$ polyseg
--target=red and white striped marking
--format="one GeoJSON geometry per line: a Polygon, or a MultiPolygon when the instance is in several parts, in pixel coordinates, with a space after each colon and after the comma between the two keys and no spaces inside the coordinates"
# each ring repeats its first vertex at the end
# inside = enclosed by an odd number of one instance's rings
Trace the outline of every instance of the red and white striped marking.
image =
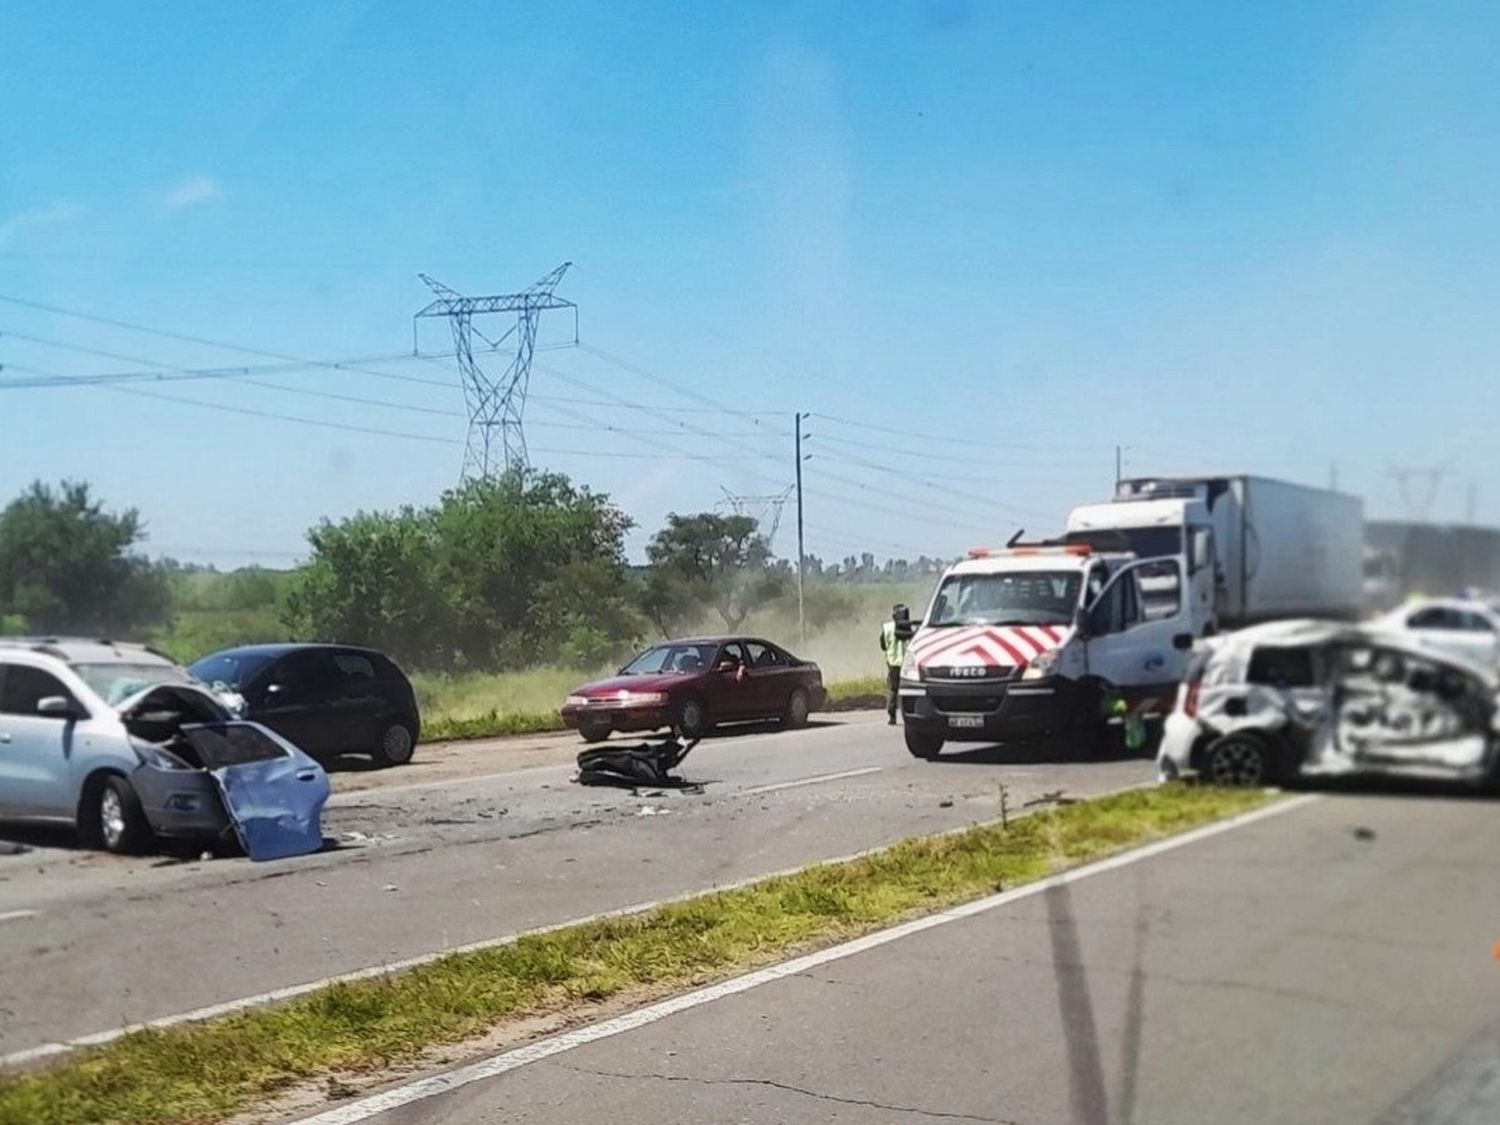
{"type": "Polygon", "coordinates": [[[919,667],[966,665],[1021,667],[1037,656],[1061,646],[1070,636],[1071,630],[1050,625],[996,627],[978,626],[950,629],[928,629],[918,633],[911,646],[912,656],[919,667]]]}

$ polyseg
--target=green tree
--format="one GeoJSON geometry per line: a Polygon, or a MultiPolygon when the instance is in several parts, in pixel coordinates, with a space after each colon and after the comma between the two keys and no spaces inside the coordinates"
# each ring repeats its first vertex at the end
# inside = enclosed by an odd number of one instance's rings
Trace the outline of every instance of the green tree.
{"type": "Polygon", "coordinates": [[[56,488],[36,480],[0,513],[0,620],[33,632],[94,632],[110,636],[128,635],[164,621],[168,614],[168,594],[163,574],[134,549],[145,537],[145,529],[135,508],[112,514],[91,496],[88,483],[64,481],[56,488]]]}
{"type": "Polygon", "coordinates": [[[371,644],[419,667],[497,669],[556,659],[588,664],[628,644],[641,632],[625,579],[623,539],[632,522],[604,496],[572,484],[564,475],[529,470],[512,472],[494,480],[470,481],[444,494],[437,506],[389,513],[361,513],[335,524],[326,520],[308,534],[314,555],[287,595],[286,620],[299,635],[371,644]]]}
{"type": "Polygon", "coordinates": [[[717,613],[727,629],[737,630],[751,610],[775,598],[787,583],[786,571],[775,569],[769,547],[752,517],[705,512],[687,515],[669,514],[667,526],[657,532],[646,549],[650,564],[644,598],[646,613],[664,634],[676,632],[709,606],[717,613]]]}

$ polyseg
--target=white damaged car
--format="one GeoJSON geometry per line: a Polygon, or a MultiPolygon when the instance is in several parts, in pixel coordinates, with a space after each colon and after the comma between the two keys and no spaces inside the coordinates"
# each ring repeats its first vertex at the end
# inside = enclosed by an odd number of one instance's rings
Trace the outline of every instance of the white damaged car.
{"type": "Polygon", "coordinates": [[[155,836],[210,840],[234,834],[251,859],[260,860],[309,853],[322,847],[320,816],[329,793],[329,779],[319,763],[261,724],[235,719],[223,701],[165,656],[141,645],[65,638],[0,638],[0,819],[74,826],[84,843],[116,852],[142,851],[155,836]]]}
{"type": "Polygon", "coordinates": [[[1157,761],[1161,780],[1193,775],[1216,784],[1253,786],[1307,777],[1369,774],[1493,785],[1500,781],[1500,730],[1497,726],[1497,677],[1493,669],[1422,647],[1400,633],[1344,623],[1307,620],[1269,623],[1199,642],[1164,730],[1157,761]]]}

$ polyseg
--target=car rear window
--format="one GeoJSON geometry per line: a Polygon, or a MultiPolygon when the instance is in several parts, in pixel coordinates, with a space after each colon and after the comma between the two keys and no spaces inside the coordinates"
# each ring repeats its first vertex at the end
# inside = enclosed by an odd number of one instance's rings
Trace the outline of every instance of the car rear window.
{"type": "Polygon", "coordinates": [[[1283,688],[1311,687],[1316,685],[1313,652],[1310,648],[1287,648],[1263,647],[1255,650],[1250,660],[1247,679],[1251,683],[1283,688]]]}

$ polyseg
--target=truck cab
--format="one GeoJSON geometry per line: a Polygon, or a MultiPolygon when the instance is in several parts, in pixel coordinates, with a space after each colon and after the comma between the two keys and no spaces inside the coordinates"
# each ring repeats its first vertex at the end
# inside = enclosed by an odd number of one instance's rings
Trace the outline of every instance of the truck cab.
{"type": "MultiPolygon", "coordinates": [[[[1230,588],[1231,576],[1222,562],[1234,552],[1220,550],[1220,543],[1228,539],[1233,529],[1225,525],[1224,513],[1211,511],[1206,499],[1195,495],[1154,498],[1150,495],[1126,491],[1111,502],[1079,506],[1069,513],[1065,538],[1072,541],[1097,541],[1105,534],[1115,535],[1118,546],[1141,559],[1170,558],[1178,560],[1180,573],[1186,577],[1190,631],[1196,636],[1208,636],[1219,630],[1221,618],[1231,617],[1235,594],[1230,588]]],[[[1137,482],[1120,482],[1125,491],[1137,482]]]]}
{"type": "Polygon", "coordinates": [[[1141,711],[1165,709],[1184,670],[1193,637],[1181,561],[1174,557],[1140,559],[1128,552],[1098,552],[1088,543],[1072,542],[976,549],[945,573],[908,648],[898,693],[908,749],[919,758],[936,756],[946,741],[1006,742],[1081,727],[1097,733],[1119,707],[1141,711]]]}

